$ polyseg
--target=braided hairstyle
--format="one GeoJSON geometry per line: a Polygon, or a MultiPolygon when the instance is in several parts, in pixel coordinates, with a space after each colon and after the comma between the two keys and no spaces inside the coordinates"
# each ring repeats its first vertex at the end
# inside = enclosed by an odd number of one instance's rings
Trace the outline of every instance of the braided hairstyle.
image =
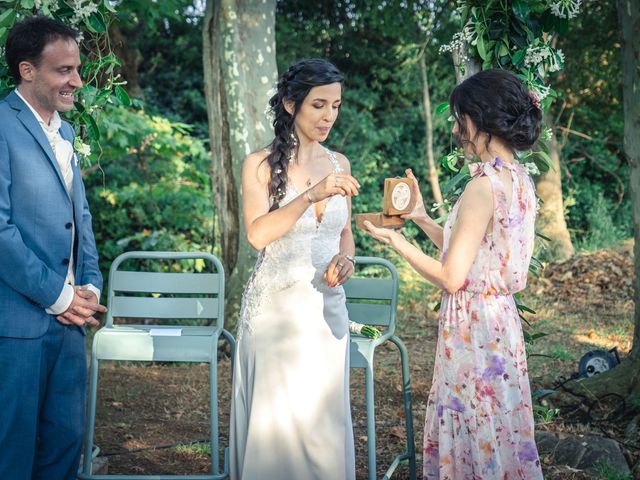
{"type": "Polygon", "coordinates": [[[487,147],[493,136],[499,137],[512,151],[522,151],[530,149],[535,143],[540,133],[542,116],[539,101],[535,94],[529,92],[520,79],[513,73],[500,69],[489,69],[478,73],[465,80],[454,89],[450,98],[451,113],[459,124],[458,144],[473,143],[468,137],[468,129],[465,119],[465,115],[469,116],[479,131],[487,134],[487,147]]]}
{"type": "Polygon", "coordinates": [[[325,85],[343,81],[343,75],[333,64],[323,59],[304,59],[289,68],[279,79],[276,92],[269,101],[270,110],[274,118],[272,123],[274,130],[275,136],[268,149],[269,153],[266,158],[270,171],[269,195],[274,201],[271,210],[277,209],[286,192],[289,162],[295,146],[298,142],[294,127],[294,120],[303,102],[313,87],[325,85]],[[289,114],[283,105],[286,100],[294,102],[293,114],[289,114]]]}

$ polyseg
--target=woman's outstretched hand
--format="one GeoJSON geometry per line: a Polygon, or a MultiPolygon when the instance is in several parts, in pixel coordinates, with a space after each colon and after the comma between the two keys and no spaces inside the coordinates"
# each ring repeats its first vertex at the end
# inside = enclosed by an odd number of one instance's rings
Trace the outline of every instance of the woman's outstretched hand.
{"type": "Polygon", "coordinates": [[[370,236],[377,240],[387,244],[393,245],[393,242],[397,240],[404,239],[403,235],[397,231],[392,229],[376,227],[368,220],[363,223],[366,231],[370,236]]]}
{"type": "Polygon", "coordinates": [[[408,213],[401,216],[404,220],[410,220],[414,221],[429,218],[429,216],[424,205],[424,201],[419,188],[418,182],[411,169],[404,170],[408,178],[412,180],[411,191],[412,195],[416,200],[415,206],[412,211],[408,213]]]}
{"type": "Polygon", "coordinates": [[[308,199],[313,203],[318,202],[335,195],[349,196],[349,197],[358,195],[359,182],[352,176],[348,174],[338,173],[331,173],[326,177],[308,190],[306,194],[308,199]]]}

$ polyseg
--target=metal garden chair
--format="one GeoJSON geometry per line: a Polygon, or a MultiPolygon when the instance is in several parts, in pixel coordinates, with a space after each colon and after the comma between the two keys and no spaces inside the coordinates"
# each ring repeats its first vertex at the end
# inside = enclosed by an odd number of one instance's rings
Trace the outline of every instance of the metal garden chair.
{"type": "Polygon", "coordinates": [[[374,388],[374,355],[376,347],[388,341],[397,346],[401,358],[406,436],[406,450],[395,457],[385,473],[383,479],[389,479],[402,461],[408,461],[409,475],[412,480],[416,478],[416,464],[409,371],[408,354],[403,342],[395,334],[395,319],[398,289],[398,276],[395,268],[388,260],[372,257],[356,257],[357,272],[344,285],[347,298],[347,306],[350,320],[358,323],[378,326],[383,329],[383,333],[377,340],[351,334],[350,367],[365,369],[365,383],[367,416],[368,480],[376,479],[376,446],[374,388]],[[377,266],[386,273],[386,277],[365,277],[358,274],[362,267],[377,266]]]}
{"type": "Polygon", "coordinates": [[[218,390],[217,356],[218,342],[222,335],[234,349],[234,338],[223,328],[224,316],[224,272],[222,264],[214,255],[204,253],[154,252],[130,252],[121,255],[115,259],[110,268],[107,305],[108,309],[105,325],[94,336],[91,355],[90,376],[84,463],[79,478],[84,480],[163,479],[215,480],[228,478],[227,448],[224,452],[224,467],[221,472],[219,462],[220,450],[218,436],[218,390]],[[92,475],[92,464],[93,440],[94,436],[99,363],[104,360],[127,361],[196,362],[209,364],[210,398],[210,412],[211,474],[205,475],[92,475]],[[179,261],[188,259],[209,264],[211,273],[171,273],[125,269],[123,263],[142,262],[146,265],[168,261],[179,261]],[[140,324],[114,324],[114,318],[138,319],[140,324]],[[172,324],[151,325],[144,324],[147,319],[161,320],[172,324]],[[187,325],[185,320],[203,320],[207,323],[201,326],[187,325]]]}

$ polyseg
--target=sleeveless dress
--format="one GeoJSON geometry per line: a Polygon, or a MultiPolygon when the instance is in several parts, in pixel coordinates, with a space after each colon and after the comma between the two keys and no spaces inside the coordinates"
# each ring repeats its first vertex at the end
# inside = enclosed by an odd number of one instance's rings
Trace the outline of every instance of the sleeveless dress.
{"type": "MultiPolygon", "coordinates": [[[[496,159],[492,162],[470,164],[472,177],[488,176],[492,187],[494,204],[493,229],[484,238],[463,287],[454,294],[443,293],[440,311],[439,334],[432,385],[429,396],[425,422],[423,459],[425,480],[482,480],[543,479],[534,438],[534,425],[525,349],[521,325],[513,294],[525,288],[533,248],[536,207],[535,189],[525,167],[496,159]],[[504,168],[510,169],[512,183],[512,201],[508,205],[504,186],[497,173],[504,168]]],[[[446,257],[460,202],[454,206],[445,225],[442,259],[446,257]]]]}
{"type": "MultiPolygon", "coordinates": [[[[349,335],[345,293],[342,285],[330,289],[322,277],[332,257],[339,252],[340,235],[349,217],[347,198],[338,195],[329,198],[320,223],[316,219],[314,208],[310,206],[287,233],[260,251],[254,270],[243,295],[235,354],[230,434],[230,471],[232,480],[274,479],[285,480],[330,480],[355,479],[355,456],[349,397],[349,335]]],[[[299,195],[290,181],[280,206],[284,206],[299,195]]],[[[341,170],[334,153],[326,150],[337,174],[341,170]]]]}

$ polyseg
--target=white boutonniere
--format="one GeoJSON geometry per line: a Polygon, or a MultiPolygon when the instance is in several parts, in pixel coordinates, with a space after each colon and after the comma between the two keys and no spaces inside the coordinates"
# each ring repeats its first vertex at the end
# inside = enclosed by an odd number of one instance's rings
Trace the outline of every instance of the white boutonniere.
{"type": "Polygon", "coordinates": [[[76,167],[78,164],[78,154],[82,157],[87,158],[91,155],[91,148],[89,144],[84,143],[80,137],[76,136],[74,139],[73,148],[74,146],[74,160],[76,167]]]}

